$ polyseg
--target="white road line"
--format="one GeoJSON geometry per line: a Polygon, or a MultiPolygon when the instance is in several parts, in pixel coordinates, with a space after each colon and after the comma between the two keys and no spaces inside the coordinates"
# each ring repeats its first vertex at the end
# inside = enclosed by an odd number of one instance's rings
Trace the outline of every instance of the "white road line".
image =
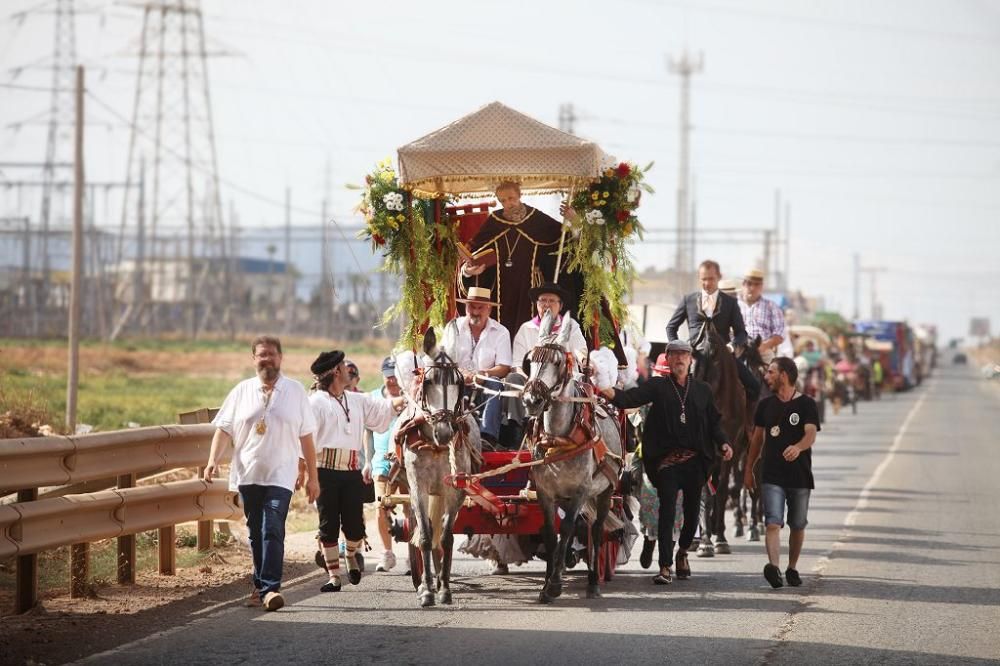
{"type": "Polygon", "coordinates": [[[859,494],[856,504],[844,519],[843,528],[828,553],[819,558],[812,571],[816,573],[822,573],[829,563],[834,552],[843,547],[851,527],[856,523],[859,516],[869,506],[869,499],[873,491],[879,484],[882,476],[893,460],[905,436],[914,417],[935,385],[932,379],[928,384],[920,397],[910,410],[897,432],[894,438],[889,450],[874,471],[859,494]]]}

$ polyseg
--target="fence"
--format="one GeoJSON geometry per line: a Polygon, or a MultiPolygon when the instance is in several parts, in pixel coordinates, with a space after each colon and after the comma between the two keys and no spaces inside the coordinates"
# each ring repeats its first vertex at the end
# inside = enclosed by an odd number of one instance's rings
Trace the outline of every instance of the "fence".
{"type": "MultiPolygon", "coordinates": [[[[135,583],[136,533],[159,529],[159,572],[171,576],[175,571],[175,525],[199,520],[198,545],[203,551],[211,547],[212,520],[236,520],[242,515],[234,493],[229,491],[225,479],[210,483],[197,479],[136,487],[137,478],[169,470],[202,466],[208,458],[214,426],[203,424],[159,426],[79,436],[0,440],[0,497],[17,492],[16,502],[0,505],[0,558],[17,557],[15,612],[21,613],[36,605],[38,597],[37,553],[62,546],[71,546],[71,596],[84,596],[89,572],[89,542],[118,537],[118,582],[126,584],[135,583]],[[70,490],[88,487],[115,486],[88,492],[59,495],[59,489],[45,493],[46,498],[39,499],[39,488],[57,486],[70,490]]],[[[209,414],[206,409],[182,416],[182,421],[204,421],[209,414]]]]}

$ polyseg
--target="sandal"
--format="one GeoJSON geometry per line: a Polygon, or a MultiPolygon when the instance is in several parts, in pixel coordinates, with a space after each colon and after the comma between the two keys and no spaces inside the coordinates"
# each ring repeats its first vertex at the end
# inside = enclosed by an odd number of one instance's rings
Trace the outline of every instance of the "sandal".
{"type": "Polygon", "coordinates": [[[654,584],[661,585],[668,585],[672,583],[672,575],[671,571],[669,567],[661,567],[660,573],[653,578],[654,584]]]}
{"type": "Polygon", "coordinates": [[[691,578],[691,570],[689,564],[687,552],[685,551],[678,550],[675,559],[676,575],[679,580],[691,578]]]}

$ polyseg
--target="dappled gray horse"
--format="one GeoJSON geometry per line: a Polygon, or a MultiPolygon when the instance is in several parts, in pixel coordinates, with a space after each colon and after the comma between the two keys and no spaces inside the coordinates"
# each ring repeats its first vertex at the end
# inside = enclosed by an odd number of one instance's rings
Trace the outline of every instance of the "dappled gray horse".
{"type": "Polygon", "coordinates": [[[533,459],[547,461],[530,469],[544,518],[543,534],[546,553],[546,578],[538,601],[548,603],[561,594],[566,552],[574,536],[577,518],[586,503],[595,501],[595,518],[590,527],[587,598],[599,597],[598,557],[604,537],[604,525],[621,468],[622,444],[617,419],[595,416],[596,404],[586,399],[593,397],[573,375],[573,356],[567,351],[569,327],[563,327],[557,335],[552,334],[554,320],[549,312],[541,320],[539,341],[530,354],[530,376],[524,388],[522,400],[534,423],[529,435],[533,459]],[[555,527],[557,507],[564,512],[558,534],[555,527]]]}
{"type": "Polygon", "coordinates": [[[395,440],[403,450],[403,458],[410,494],[410,505],[417,526],[411,541],[421,551],[423,566],[423,581],[417,589],[422,607],[433,606],[436,602],[446,604],[452,603],[450,588],[454,523],[464,500],[465,493],[446,482],[446,477],[471,471],[472,452],[481,448],[479,426],[474,416],[466,411],[466,389],[461,372],[453,360],[455,351],[443,348],[435,350],[436,341],[432,329],[424,339],[425,366],[414,387],[415,395],[410,405],[397,421],[395,440]],[[432,573],[432,561],[437,575],[436,584],[432,573]]]}

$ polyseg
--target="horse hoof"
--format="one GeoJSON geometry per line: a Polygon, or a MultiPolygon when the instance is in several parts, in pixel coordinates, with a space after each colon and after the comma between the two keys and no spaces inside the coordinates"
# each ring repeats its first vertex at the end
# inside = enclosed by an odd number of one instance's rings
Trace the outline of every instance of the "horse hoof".
{"type": "Polygon", "coordinates": [[[437,595],[437,603],[448,605],[452,604],[452,596],[450,590],[442,590],[437,595]]]}
{"type": "Polygon", "coordinates": [[[735,529],[734,533],[734,537],[738,538],[744,536],[744,529],[742,525],[738,524],[735,529]]]}
{"type": "Polygon", "coordinates": [[[589,599],[596,599],[602,597],[600,590],[598,586],[587,586],[586,597],[589,599]]]}
{"type": "Polygon", "coordinates": [[[434,594],[430,592],[425,592],[420,595],[420,599],[421,607],[430,607],[435,605],[435,601],[434,594]]]}
{"type": "Polygon", "coordinates": [[[760,541],[760,533],[758,527],[750,527],[747,536],[747,540],[751,542],[756,542],[760,541]]]}
{"type": "Polygon", "coordinates": [[[545,594],[546,594],[553,599],[560,597],[562,593],[562,584],[551,583],[546,586],[545,590],[545,594]]]}
{"type": "Polygon", "coordinates": [[[707,558],[714,557],[715,553],[715,549],[713,545],[709,544],[703,544],[697,549],[696,556],[700,558],[707,558]]]}
{"type": "Polygon", "coordinates": [[[716,554],[727,555],[732,553],[731,548],[727,542],[718,542],[715,547],[716,554]]]}

